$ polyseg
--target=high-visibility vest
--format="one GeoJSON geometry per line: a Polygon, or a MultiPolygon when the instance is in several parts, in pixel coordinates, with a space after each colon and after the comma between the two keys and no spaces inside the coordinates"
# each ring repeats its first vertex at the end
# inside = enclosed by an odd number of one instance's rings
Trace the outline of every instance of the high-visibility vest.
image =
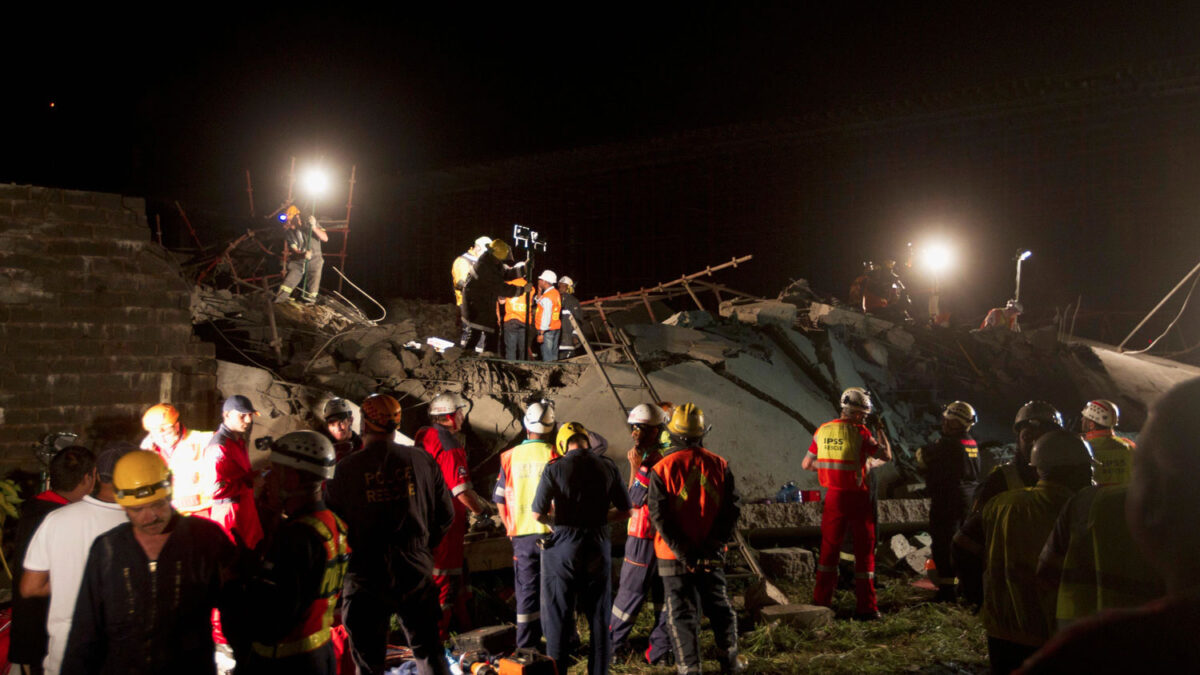
{"type": "Polygon", "coordinates": [[[994,471],[1000,471],[1005,481],[1007,491],[1031,487],[1026,484],[1019,471],[1015,463],[1011,462],[995,468],[994,471]]]}
{"type": "Polygon", "coordinates": [[[1054,631],[1055,597],[1041,591],[1036,581],[1036,568],[1041,551],[1055,524],[1058,514],[1073,494],[1072,490],[1059,484],[1042,480],[1035,487],[1006,492],[991,499],[982,511],[986,540],[986,566],[984,574],[984,600],[980,615],[987,635],[1028,646],[1041,646],[1054,631]]]}
{"type": "Polygon", "coordinates": [[[172,504],[176,510],[185,515],[201,515],[206,517],[210,515],[217,483],[216,464],[217,455],[215,450],[210,450],[209,445],[214,433],[190,430],[181,427],[181,438],[172,450],[160,448],[148,436],[141,448],[155,451],[164,459],[172,475],[172,504]]]}
{"type": "MultiPolygon", "coordinates": [[[[528,308],[528,304],[532,296],[532,292],[528,290],[516,296],[508,298],[504,301],[504,305],[505,309],[503,319],[504,322],[514,320],[523,323],[527,322],[528,308]]],[[[507,282],[513,285],[525,285],[512,282],[507,282]]]]}
{"type": "Polygon", "coordinates": [[[1161,580],[1141,555],[1131,535],[1125,516],[1125,508],[1128,486],[1099,487],[1086,511],[1080,514],[1071,513],[1071,537],[1064,560],[1058,593],[1056,618],[1060,629],[1103,610],[1138,606],[1165,594],[1165,588],[1161,580]]]}
{"type": "MultiPolygon", "coordinates": [[[[627,536],[648,539],[654,538],[655,530],[650,520],[648,504],[644,503],[640,507],[634,508],[631,512],[627,527],[627,536]]],[[[634,476],[634,486],[640,489],[644,494],[649,488],[648,470],[640,467],[638,472],[634,476]]]]}
{"type": "Polygon", "coordinates": [[[543,470],[554,455],[553,448],[548,442],[540,440],[528,440],[501,454],[501,465],[505,478],[504,491],[505,508],[500,511],[509,537],[535,534],[548,534],[551,528],[533,518],[531,507],[543,470]]]}
{"type": "Polygon", "coordinates": [[[452,264],[452,276],[456,305],[461,306],[462,302],[462,289],[473,268],[474,263],[479,259],[477,257],[468,252],[457,257],[452,264]]]}
{"type": "Polygon", "coordinates": [[[844,419],[838,419],[823,424],[813,436],[817,451],[816,465],[820,485],[828,489],[867,490],[865,463],[866,459],[863,449],[864,434],[869,435],[864,426],[844,419]]]}
{"type": "Polygon", "coordinates": [[[539,330],[557,330],[561,329],[561,297],[559,293],[555,288],[551,287],[544,292],[538,302],[535,317],[535,327],[539,330]],[[543,319],[545,309],[541,300],[548,299],[551,301],[551,309],[547,328],[543,328],[544,324],[543,319]]]}
{"type": "Polygon", "coordinates": [[[312,651],[330,642],[336,598],[341,589],[350,553],[345,523],[329,510],[325,509],[302,517],[297,520],[312,528],[322,540],[325,555],[324,572],[317,597],[306,610],[302,621],[277,644],[267,645],[255,642],[251,646],[258,655],[268,658],[284,658],[312,651]]]}
{"type": "MultiPolygon", "coordinates": [[[[699,544],[707,540],[710,531],[723,503],[725,492],[724,480],[727,466],[726,460],[702,447],[693,446],[675,451],[656,463],[652,470],[662,481],[663,488],[670,497],[668,506],[673,520],[678,523],[683,534],[692,544],[699,544]]],[[[670,560],[677,559],[659,532],[654,532],[656,558],[670,560]]]]}
{"type": "Polygon", "coordinates": [[[1109,429],[1092,431],[1085,434],[1084,438],[1092,447],[1095,458],[1101,465],[1094,467],[1093,477],[1097,485],[1126,485],[1131,477],[1133,454],[1136,446],[1132,440],[1117,436],[1109,429]]]}

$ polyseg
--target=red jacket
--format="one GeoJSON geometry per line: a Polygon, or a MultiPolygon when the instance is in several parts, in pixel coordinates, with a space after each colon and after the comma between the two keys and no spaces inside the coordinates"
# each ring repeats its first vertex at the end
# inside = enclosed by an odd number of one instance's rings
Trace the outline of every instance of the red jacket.
{"type": "Polygon", "coordinates": [[[254,484],[257,473],[251,466],[245,439],[237,435],[222,424],[212,438],[210,445],[216,452],[216,488],[213,494],[213,504],[210,517],[236,542],[254,550],[264,535],[255,503],[254,484]]]}

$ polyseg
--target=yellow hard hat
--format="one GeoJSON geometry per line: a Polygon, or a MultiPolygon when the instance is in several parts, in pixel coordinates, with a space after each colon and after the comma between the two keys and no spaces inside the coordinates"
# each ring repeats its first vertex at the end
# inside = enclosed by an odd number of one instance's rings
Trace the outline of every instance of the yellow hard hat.
{"type": "Polygon", "coordinates": [[[156,431],[164,426],[175,424],[179,419],[179,414],[176,408],[169,404],[165,403],[161,403],[151,407],[144,413],[142,421],[144,429],[149,432],[156,431]]]}
{"type": "Polygon", "coordinates": [[[511,247],[504,241],[496,238],[489,246],[489,250],[495,258],[503,262],[511,259],[511,247]]]}
{"type": "Polygon", "coordinates": [[[681,405],[675,409],[667,426],[668,432],[686,438],[690,438],[702,436],[706,433],[707,429],[703,411],[693,403],[688,402],[681,405]]]}
{"type": "Polygon", "coordinates": [[[300,210],[295,206],[293,205],[288,207],[286,211],[287,221],[289,221],[293,218],[300,216],[300,210]]]}
{"type": "Polygon", "coordinates": [[[361,405],[361,411],[364,425],[368,430],[383,433],[394,431],[400,423],[402,410],[398,400],[386,394],[373,394],[365,399],[361,405]]]}
{"type": "Polygon", "coordinates": [[[581,435],[586,439],[588,438],[588,431],[580,422],[570,422],[560,427],[556,439],[556,448],[560,456],[567,454],[567,446],[570,440],[575,437],[581,435]]]}
{"type": "Polygon", "coordinates": [[[165,498],[169,499],[172,493],[171,474],[165,462],[157,453],[144,450],[137,450],[126,454],[118,460],[113,471],[113,483],[117,503],[123,506],[137,506],[154,502],[165,498]]]}

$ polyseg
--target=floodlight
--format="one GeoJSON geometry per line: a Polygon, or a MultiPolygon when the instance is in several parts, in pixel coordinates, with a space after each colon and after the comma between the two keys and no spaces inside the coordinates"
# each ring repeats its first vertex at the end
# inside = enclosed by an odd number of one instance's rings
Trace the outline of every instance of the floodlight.
{"type": "Polygon", "coordinates": [[[1019,262],[1023,261],[1031,257],[1032,253],[1029,249],[1019,249],[1016,255],[1016,260],[1019,262]]]}
{"type": "Polygon", "coordinates": [[[323,195],[329,187],[329,180],[325,171],[318,167],[314,167],[307,170],[302,177],[302,183],[305,190],[309,195],[315,198],[323,195]]]}
{"type": "Polygon", "coordinates": [[[920,255],[920,259],[923,266],[935,275],[939,275],[949,269],[954,264],[954,254],[951,248],[944,242],[939,241],[926,244],[921,250],[920,255]]]}

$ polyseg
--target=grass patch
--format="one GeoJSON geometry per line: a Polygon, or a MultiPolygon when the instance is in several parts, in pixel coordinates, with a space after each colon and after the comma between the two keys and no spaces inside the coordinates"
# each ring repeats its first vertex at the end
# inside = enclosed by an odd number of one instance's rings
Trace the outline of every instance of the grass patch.
{"type": "MultiPolygon", "coordinates": [[[[740,635],[739,648],[749,661],[749,672],[768,674],[817,673],[881,673],[976,674],[988,672],[986,637],[978,618],[967,609],[956,605],[927,602],[931,592],[911,587],[908,577],[879,578],[878,597],[884,619],[876,622],[856,622],[848,620],[854,610],[854,592],[841,590],[835,592],[834,607],[837,619],[832,625],[812,631],[802,631],[778,624],[760,625],[740,635]]],[[[675,672],[673,667],[652,667],[645,665],[638,653],[624,661],[613,663],[612,673],[663,675],[675,672]]],[[[634,628],[632,644],[643,649],[653,625],[652,611],[643,609],[634,628]]],[[[701,639],[702,652],[706,654],[705,672],[719,672],[711,631],[705,624],[701,639]]],[[[812,596],[810,584],[777,584],[794,601],[803,602],[812,596]]],[[[568,671],[572,674],[586,672],[585,663],[579,663],[568,671]]],[[[739,627],[744,627],[745,615],[739,615],[739,627]]]]}

